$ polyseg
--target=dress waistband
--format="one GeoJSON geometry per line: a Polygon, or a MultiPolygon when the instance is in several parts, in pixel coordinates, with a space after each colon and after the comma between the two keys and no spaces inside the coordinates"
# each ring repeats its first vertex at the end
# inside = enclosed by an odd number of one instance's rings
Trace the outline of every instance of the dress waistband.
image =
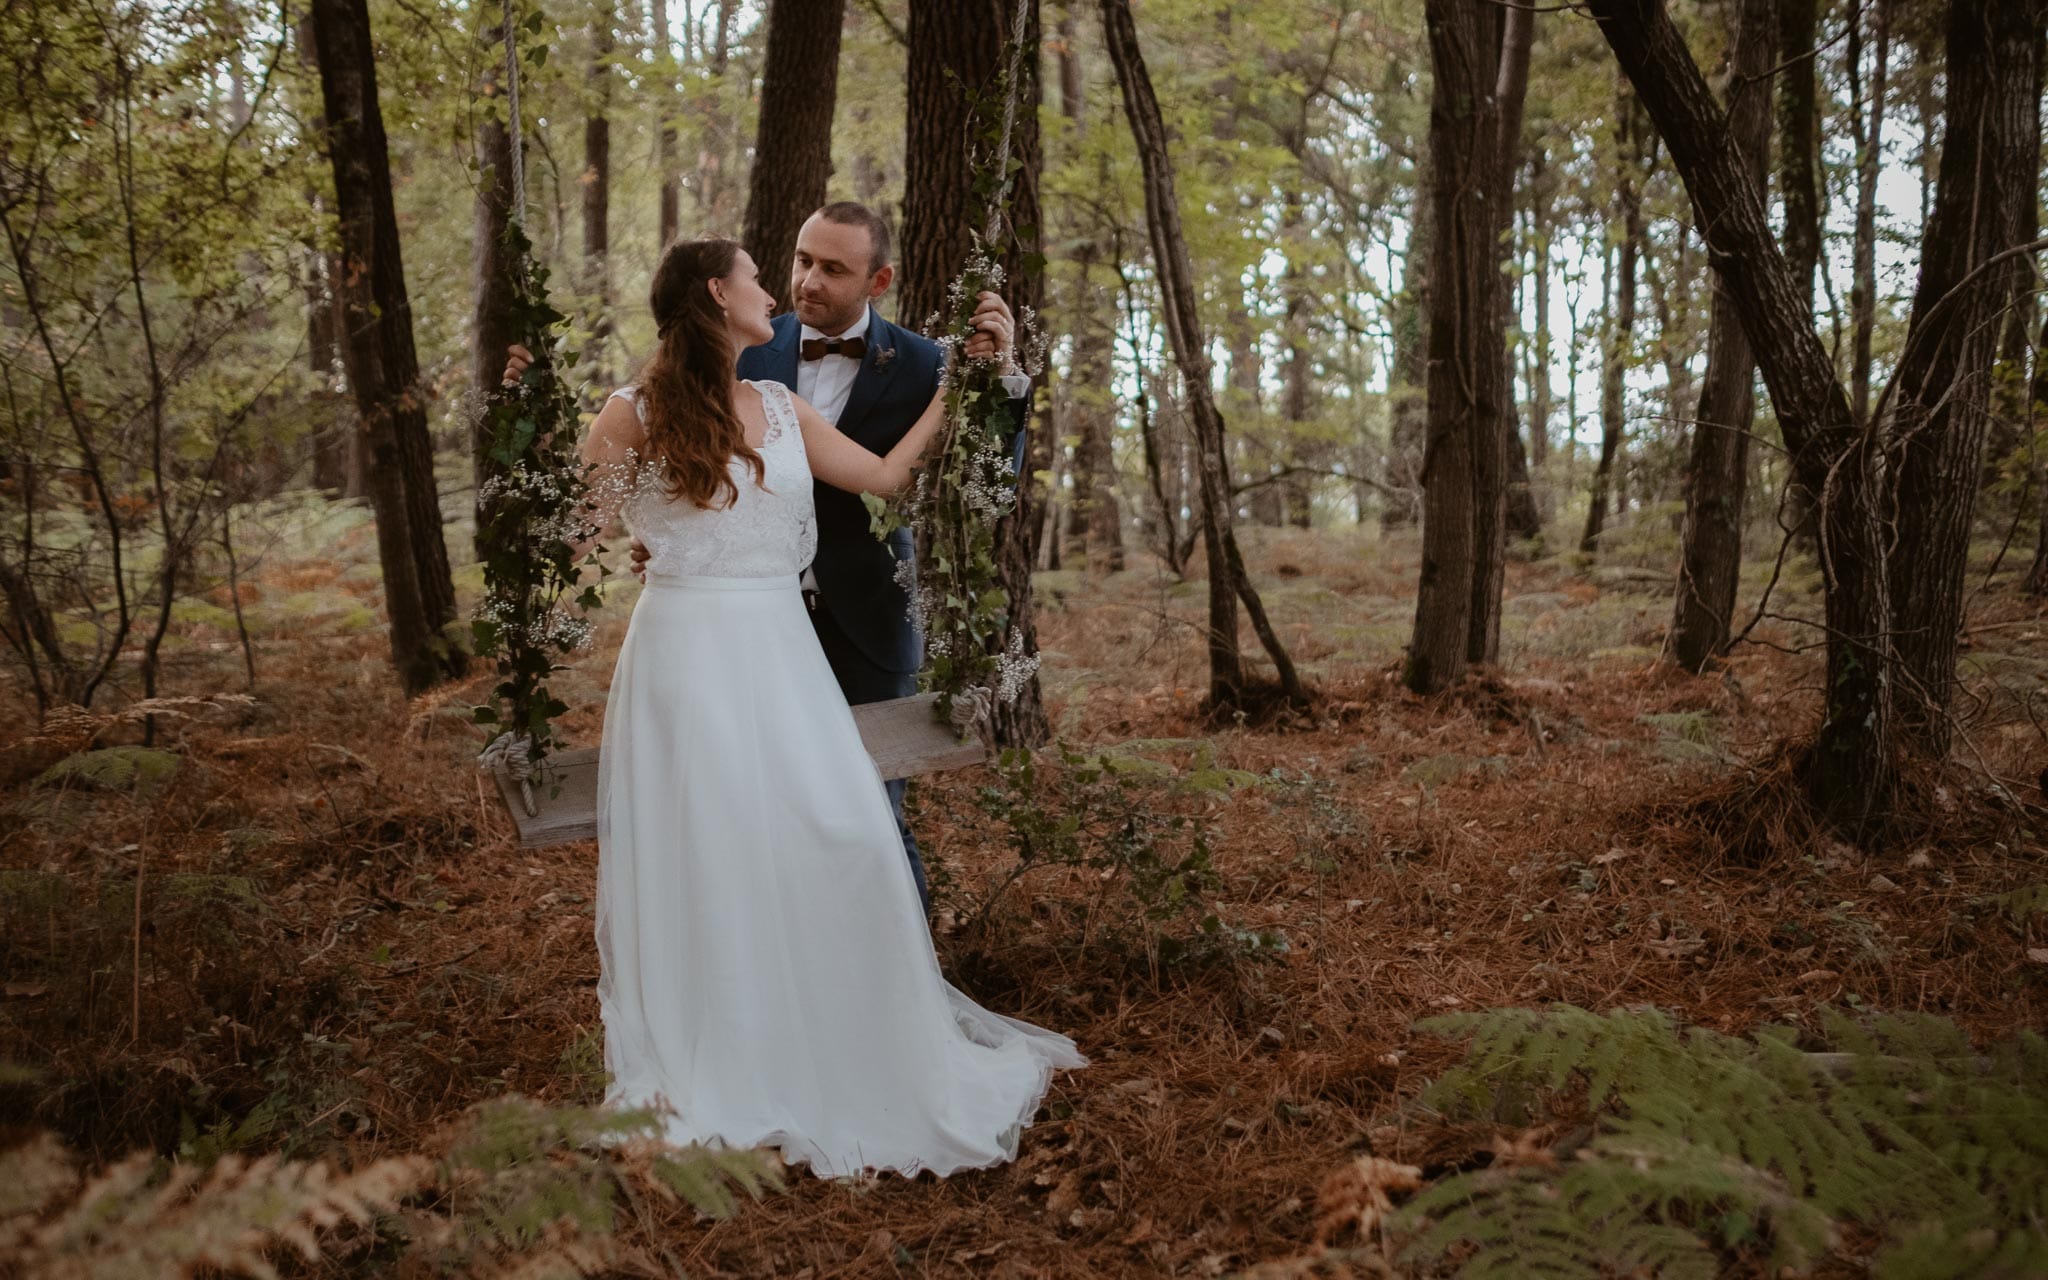
{"type": "Polygon", "coordinates": [[[754,591],[793,590],[798,587],[800,579],[797,573],[767,577],[726,577],[648,572],[645,579],[645,587],[682,588],[719,591],[754,591]]]}

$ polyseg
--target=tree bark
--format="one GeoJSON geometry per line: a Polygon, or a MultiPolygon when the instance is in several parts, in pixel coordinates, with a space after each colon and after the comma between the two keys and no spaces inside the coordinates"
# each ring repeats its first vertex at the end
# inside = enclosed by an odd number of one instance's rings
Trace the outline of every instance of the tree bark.
{"type": "MultiPolygon", "coordinates": [[[[1686,513],[1681,535],[1681,560],[1671,632],[1672,657],[1685,669],[1698,673],[1727,647],[1741,568],[1742,523],[1749,437],[1755,409],[1753,358],[1733,294],[1719,281],[1714,284],[1706,369],[1695,416],[1686,481],[1686,513]]],[[[1770,117],[1769,72],[1775,61],[1778,29],[1773,0],[1743,0],[1730,64],[1727,97],[1731,142],[1738,148],[1759,191],[1765,190],[1769,170],[1770,117]]]]}
{"type": "MultiPolygon", "coordinates": [[[[900,319],[914,328],[944,307],[946,290],[964,263],[984,219],[986,197],[975,192],[969,148],[984,143],[983,130],[999,130],[1014,0],[912,0],[908,12],[906,173],[899,298],[900,319]]],[[[1038,0],[1026,0],[1028,7],[1011,154],[1013,163],[1006,234],[991,249],[1005,270],[1005,298],[1020,317],[1042,310],[1045,283],[1036,261],[1039,244],[1040,101],[1038,0]]],[[[1041,421],[1030,432],[1024,472],[1018,478],[1017,505],[998,533],[999,570],[1028,656],[1037,653],[1031,578],[1044,528],[1043,505],[1048,499],[1036,477],[1050,468],[1054,433],[1041,421]]],[[[996,737],[1005,744],[1034,746],[1050,735],[1036,676],[1013,704],[997,708],[996,737]]]]}
{"type": "MultiPolygon", "coordinates": [[[[486,483],[503,469],[489,458],[490,436],[482,411],[483,402],[501,378],[508,346],[523,339],[511,315],[515,304],[513,266],[506,241],[515,199],[511,131],[506,120],[489,111],[481,112],[476,149],[480,166],[474,212],[473,263],[474,308],[471,339],[470,393],[476,405],[471,441],[476,513],[476,554],[481,561],[488,554],[480,539],[486,522],[483,497],[486,483]]],[[[504,34],[502,26],[488,27],[478,49],[486,98],[496,103],[503,91],[499,83],[504,34]]]]}
{"type": "Polygon", "coordinates": [[[583,289],[592,298],[591,338],[585,355],[590,368],[589,381],[601,396],[613,381],[608,353],[613,327],[612,281],[609,267],[610,113],[612,94],[615,11],[611,0],[602,0],[593,7],[591,60],[589,70],[592,105],[584,120],[584,168],[581,176],[584,280],[583,289]]]}
{"type": "Polygon", "coordinates": [[[680,193],[678,137],[676,119],[678,104],[675,61],[666,0],[651,0],[652,35],[654,59],[655,99],[658,117],[659,213],[657,251],[663,249],[677,238],[680,224],[680,193]]]}
{"type": "Polygon", "coordinates": [[[1938,759],[1946,755],[1954,733],[1951,716],[1968,544],[2003,311],[2026,276],[2028,264],[2012,249],[2024,243],[2040,164],[2034,124],[2039,107],[2042,0],[1952,0],[1947,27],[1947,99],[1938,185],[1924,236],[1918,287],[1885,422],[1890,471],[1897,478],[1891,616],[1901,671],[1898,693],[1902,725],[1920,747],[1938,759]]]}
{"type": "Polygon", "coordinates": [[[770,11],[755,154],[743,238],[779,311],[790,309],[789,276],[799,229],[812,212],[824,204],[832,168],[831,141],[845,0],[773,0],[770,11]]]}
{"type": "Polygon", "coordinates": [[[1160,285],[1162,320],[1183,379],[1197,446],[1209,584],[1210,709],[1217,713],[1243,706],[1247,689],[1237,637],[1237,603],[1241,599],[1255,630],[1274,664],[1283,694],[1299,706],[1310,700],[1246,573],[1234,536],[1224,420],[1213,396],[1208,339],[1199,316],[1194,273],[1182,227],[1167,132],[1143,57],[1128,0],[1101,0],[1105,37],[1143,169],[1147,228],[1160,285]]]}
{"type": "Polygon", "coordinates": [[[1693,201],[1712,262],[1738,307],[1799,477],[1819,498],[1819,521],[1828,633],[1824,720],[1803,764],[1804,781],[1818,808],[1832,819],[1854,827],[1887,807],[1895,775],[1896,729],[1891,679],[1887,580],[1874,451],[1853,417],[1844,387],[1816,331],[1793,270],[1770,235],[1762,192],[1729,135],[1727,123],[1660,0],[1588,0],[1602,31],[1660,132],[1693,201]]]}
{"type": "Polygon", "coordinates": [[[1428,416],[1426,392],[1431,300],[1430,271],[1436,223],[1434,169],[1428,149],[1416,166],[1416,184],[1403,263],[1403,283],[1392,310],[1394,346],[1389,393],[1389,447],[1385,472],[1386,496],[1380,519],[1383,530],[1415,526],[1422,516],[1422,477],[1428,416]]]}
{"type": "MultiPolygon", "coordinates": [[[[1779,135],[1778,182],[1784,210],[1783,245],[1798,296],[1810,312],[1821,249],[1822,219],[1818,178],[1817,48],[1817,0],[1779,0],[1779,57],[1777,110],[1779,135]]],[[[1813,526],[1813,498],[1795,472],[1785,484],[1783,526],[1799,535],[1802,542],[1809,541],[1813,526]]]]}
{"type": "Polygon", "coordinates": [[[1507,532],[1531,540],[1542,533],[1529,484],[1526,448],[1521,437],[1514,387],[1514,357],[1507,337],[1514,324],[1512,292],[1505,277],[1514,247],[1514,195],[1535,22],[1532,6],[1507,7],[1499,27],[1499,51],[1492,94],[1498,118],[1491,153],[1485,162],[1495,228],[1490,264],[1494,277],[1495,320],[1484,342],[1494,352],[1499,381],[1497,429],[1477,439],[1474,455],[1474,561],[1467,656],[1474,663],[1494,663],[1498,658],[1501,597],[1504,585],[1507,532]]]}
{"type": "MultiPolygon", "coordinates": [[[[1497,292],[1501,354],[1501,462],[1506,471],[1493,486],[1481,479],[1484,488],[1500,488],[1503,537],[1481,537],[1479,567],[1473,582],[1473,662],[1493,662],[1501,646],[1501,583],[1507,567],[1507,532],[1527,542],[1542,536],[1542,522],[1530,484],[1530,455],[1522,437],[1522,421],[1516,409],[1516,355],[1506,338],[1519,324],[1512,290],[1503,283],[1497,292]]],[[[1501,24],[1501,61],[1492,89],[1502,117],[1495,159],[1495,214],[1499,218],[1498,267],[1504,275],[1516,251],[1516,174],[1522,171],[1522,109],[1530,84],[1530,52],[1536,40],[1536,10],[1530,6],[1509,6],[1501,24]]]]}
{"type": "Polygon", "coordinates": [[[1483,539],[1490,525],[1481,501],[1500,502],[1504,456],[1499,291],[1500,182],[1497,172],[1502,120],[1496,93],[1502,11],[1484,0],[1429,0],[1426,9],[1433,73],[1429,134],[1435,226],[1432,246],[1428,357],[1427,433],[1423,466],[1423,549],[1415,619],[1404,680],[1416,693],[1436,693],[1457,681],[1469,661],[1483,539]],[[1489,473],[1496,489],[1483,495],[1480,483],[1489,473]]]}
{"type": "Polygon", "coordinates": [[[698,153],[694,191],[699,214],[700,235],[725,235],[731,233],[732,221],[729,215],[729,185],[725,168],[731,162],[733,123],[725,103],[732,26],[739,0],[718,0],[716,24],[707,71],[709,85],[705,94],[704,139],[698,153]]]}
{"type": "Polygon", "coordinates": [[[1614,472],[1626,430],[1625,377],[1633,346],[1637,298],[1637,272],[1644,232],[1640,185],[1646,128],[1634,93],[1624,86],[1616,112],[1617,149],[1616,204],[1624,232],[1616,249],[1601,380],[1602,438],[1591,489],[1587,520],[1579,546],[1582,554],[1597,555],[1615,482],[1614,472]]]}
{"type": "MultiPolygon", "coordinates": [[[[313,433],[312,485],[331,497],[349,499],[363,496],[363,479],[356,431],[341,408],[338,390],[342,382],[341,315],[338,296],[336,256],[308,238],[305,243],[304,291],[307,311],[307,344],[309,367],[315,378],[314,403],[320,407],[313,433]]],[[[316,35],[310,13],[300,16],[293,32],[300,69],[317,79],[316,35]]],[[[326,122],[323,105],[311,101],[303,105],[315,137],[325,134],[326,122]]],[[[325,217],[324,199],[309,183],[305,196],[317,219],[325,217]]]]}
{"type": "MultiPolygon", "coordinates": [[[[1880,166],[1882,133],[1886,102],[1887,66],[1890,41],[1887,20],[1888,0],[1877,0],[1871,8],[1874,71],[1871,77],[1867,109],[1860,113],[1851,110],[1851,124],[1857,152],[1857,198],[1854,229],[1851,304],[1852,321],[1851,404],[1859,423],[1869,421],[1873,338],[1876,311],[1875,228],[1876,188],[1880,166]]],[[[1861,85],[1861,12],[1851,16],[1847,60],[1852,89],[1861,85]]]]}
{"type": "MultiPolygon", "coordinates": [[[[1120,572],[1126,566],[1113,449],[1116,408],[1113,371],[1115,295],[1098,277],[1102,258],[1113,251],[1092,205],[1081,210],[1075,230],[1074,284],[1068,319],[1074,356],[1066,381],[1067,434],[1074,437],[1072,531],[1082,547],[1083,563],[1093,571],[1120,572]]],[[[1085,81],[1079,53],[1078,0],[1068,0],[1061,14],[1057,60],[1062,113],[1077,138],[1085,127],[1085,81]]],[[[1106,187],[1109,169],[1104,155],[1097,171],[1106,187]]]]}
{"type": "Polygon", "coordinates": [[[464,655],[442,632],[455,618],[455,597],[441,526],[423,389],[420,384],[391,189],[387,146],[377,94],[374,50],[365,0],[318,0],[311,6],[337,202],[343,269],[340,280],[345,322],[344,358],[361,417],[369,486],[376,524],[395,664],[408,696],[464,671],[464,655]]]}

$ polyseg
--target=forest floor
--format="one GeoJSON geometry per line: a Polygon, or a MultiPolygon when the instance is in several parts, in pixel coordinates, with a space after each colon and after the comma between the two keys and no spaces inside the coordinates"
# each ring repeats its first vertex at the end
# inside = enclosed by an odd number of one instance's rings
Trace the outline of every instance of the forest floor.
{"type": "MultiPolygon", "coordinates": [[[[1226,942],[1176,964],[1158,944],[1186,915],[1149,919],[1126,887],[1092,869],[1048,866],[1007,883],[1017,857],[986,805],[987,769],[924,779],[914,787],[913,819],[940,884],[938,951],[948,974],[991,1008],[1072,1034],[1094,1065],[1059,1077],[1015,1164],[959,1177],[825,1182],[801,1175],[722,1222],[656,1203],[621,1231],[620,1274],[661,1274],[670,1257],[694,1277],[1217,1275],[1307,1252],[1323,1178],[1366,1149],[1442,1170],[1489,1150],[1492,1128],[1428,1126],[1398,1107],[1459,1053],[1416,1022],[1443,1011],[1564,1001],[1595,1010],[1653,1004],[1692,1024],[1738,1033],[1767,1022],[1809,1026],[1822,1007],[1938,1011],[1982,1039],[2044,1024],[2048,966],[2027,956],[2047,943],[1990,902],[2048,878],[2040,826],[1983,818],[1991,776],[2031,806],[2048,749],[2027,709],[2048,687],[2048,619],[2000,576],[1972,600],[1963,758],[1977,771],[1931,793],[1924,836],[1876,852],[1791,836],[1730,851],[1701,839],[1721,803],[1815,721],[1819,662],[1810,627],[1767,619],[1720,673],[1695,679],[1656,663],[1670,583],[1651,570],[1540,560],[1510,565],[1500,671],[1435,700],[1405,694],[1395,680],[1412,613],[1417,544],[1364,532],[1247,530],[1247,555],[1281,634],[1324,698],[1317,715],[1260,729],[1204,723],[1203,587],[1143,566],[1109,578],[1054,571],[1038,584],[1046,702],[1059,738],[1081,753],[1110,751],[1175,850],[1205,832],[1220,886],[1207,897],[1226,942]]],[[[368,1156],[417,1149],[473,1104],[512,1091],[553,1102],[592,1102],[602,1091],[591,842],[525,852],[473,763],[485,675],[406,705],[387,668],[369,526],[345,520],[320,528],[319,554],[272,553],[248,571],[241,602],[257,638],[255,702],[160,723],[161,758],[134,787],[30,785],[74,744],[23,736],[0,750],[0,1060],[0,1101],[100,1161],[139,1146],[368,1156]]],[[[166,684],[177,692],[238,692],[243,677],[228,596],[182,612],[166,684]]],[[[565,680],[568,741],[594,744],[631,587],[606,606],[597,645],[565,680]]],[[[1770,612],[1815,617],[1811,568],[1788,571],[1770,612]]]]}

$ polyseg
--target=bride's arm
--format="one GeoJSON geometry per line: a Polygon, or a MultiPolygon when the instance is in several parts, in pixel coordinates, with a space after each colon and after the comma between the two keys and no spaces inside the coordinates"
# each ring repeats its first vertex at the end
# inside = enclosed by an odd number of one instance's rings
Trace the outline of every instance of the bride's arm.
{"type": "Polygon", "coordinates": [[[837,430],[800,397],[791,395],[803,432],[805,447],[814,476],[832,486],[852,493],[871,493],[893,498],[908,487],[915,468],[944,422],[944,391],[942,387],[910,430],[886,456],[879,456],[837,430]]]}
{"type": "Polygon", "coordinates": [[[581,522],[582,530],[574,544],[574,560],[581,561],[601,540],[604,534],[616,525],[625,502],[635,488],[647,438],[635,405],[624,397],[609,398],[587,433],[579,454],[587,469],[587,500],[581,522]]]}

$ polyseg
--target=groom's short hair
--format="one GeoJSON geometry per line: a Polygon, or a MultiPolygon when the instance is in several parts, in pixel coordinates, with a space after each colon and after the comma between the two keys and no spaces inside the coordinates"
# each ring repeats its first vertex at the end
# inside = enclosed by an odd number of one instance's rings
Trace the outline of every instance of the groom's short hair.
{"type": "Polygon", "coordinates": [[[870,273],[876,272],[891,263],[891,234],[888,224],[881,216],[864,204],[854,201],[839,201],[827,204],[816,212],[826,220],[837,224],[865,228],[871,241],[872,255],[870,273]]]}

